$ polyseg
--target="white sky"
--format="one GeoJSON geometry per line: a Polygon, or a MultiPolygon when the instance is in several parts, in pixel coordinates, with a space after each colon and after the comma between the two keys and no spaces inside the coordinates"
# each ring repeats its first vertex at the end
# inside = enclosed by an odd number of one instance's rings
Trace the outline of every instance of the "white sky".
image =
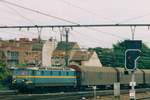
{"type": "MultiPolygon", "coordinates": [[[[150,0],[6,0],[29,8],[30,8],[55,16],[63,18],[80,24],[114,24],[119,23],[123,24],[128,23],[150,23],[150,0]]],[[[94,28],[100,32],[94,31],[92,30],[94,29],[84,28],[74,28],[70,31],[69,38],[70,41],[76,41],[83,47],[112,47],[112,44],[116,43],[118,41],[131,38],[131,32],[130,27],[107,27],[103,28],[94,28]]],[[[71,24],[66,22],[55,19],[41,15],[37,13],[32,12],[19,8],[0,2],[0,25],[43,25],[66,24],[71,24]]],[[[0,37],[6,39],[10,39],[22,37],[26,37],[33,38],[38,36],[37,31],[37,29],[33,29],[28,31],[26,29],[22,29],[20,32],[19,29],[0,29],[0,37]]],[[[142,40],[149,45],[150,45],[150,30],[148,30],[148,27],[136,27],[135,35],[135,39],[140,39],[142,40]]],[[[42,29],[42,39],[47,39],[51,37],[52,36],[55,38],[59,39],[59,35],[60,35],[59,29],[42,29]]]]}

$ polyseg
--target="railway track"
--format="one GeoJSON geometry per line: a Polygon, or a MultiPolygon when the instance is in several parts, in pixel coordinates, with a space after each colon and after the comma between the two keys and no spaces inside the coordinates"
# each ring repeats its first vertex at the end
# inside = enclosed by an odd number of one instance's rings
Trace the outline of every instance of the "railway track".
{"type": "Polygon", "coordinates": [[[146,97],[135,99],[138,100],[150,100],[150,96],[146,97]]]}
{"type": "MultiPolygon", "coordinates": [[[[80,100],[85,97],[86,98],[92,98],[93,96],[93,91],[83,91],[81,92],[63,92],[55,93],[39,94],[12,94],[4,95],[0,95],[0,100],[33,100],[31,99],[38,100],[80,100]]],[[[102,91],[98,91],[95,93],[99,96],[106,96],[113,95],[113,90],[104,90],[102,91]]],[[[150,91],[150,89],[137,89],[137,91],[136,89],[137,93],[143,93],[147,91],[150,91]]],[[[128,94],[128,90],[121,90],[121,94],[128,94]]],[[[149,100],[147,96],[147,99],[146,97],[144,98],[140,98],[136,100],[149,100]]]]}

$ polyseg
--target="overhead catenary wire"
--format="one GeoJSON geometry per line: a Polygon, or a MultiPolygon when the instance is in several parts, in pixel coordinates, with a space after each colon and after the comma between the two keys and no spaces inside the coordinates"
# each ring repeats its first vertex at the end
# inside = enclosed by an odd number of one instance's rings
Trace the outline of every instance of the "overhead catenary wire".
{"type": "MultiPolygon", "coordinates": [[[[0,29],[0,34],[4,34],[2,33],[9,34],[13,34],[19,36],[27,37],[28,35],[23,33],[25,31],[20,31],[23,32],[21,34],[19,33],[14,32],[10,31],[1,31],[0,29]]],[[[34,36],[29,36],[32,37],[34,36]]],[[[32,34],[33,34],[33,33],[32,32],[32,34]]],[[[11,38],[12,38],[12,37],[11,36],[11,38]]]]}
{"type": "MultiPolygon", "coordinates": [[[[29,11],[30,11],[44,15],[50,17],[63,21],[74,24],[78,24],[78,23],[64,19],[65,18],[62,18],[48,14],[42,12],[37,10],[25,7],[11,2],[4,0],[0,0],[0,2],[7,3],[7,4],[15,6],[20,8],[25,9],[29,11]]],[[[76,8],[78,8],[82,10],[92,14],[97,15],[97,14],[90,11],[86,9],[73,4],[69,2],[64,0],[60,0],[60,1],[70,5],[76,8]]],[[[124,20],[120,22],[117,22],[117,25],[118,24],[130,21],[142,18],[146,16],[149,16],[150,14],[149,12],[148,14],[146,14],[134,17],[124,20]]],[[[105,19],[109,21],[111,21],[116,23],[115,21],[110,19],[111,18],[107,18],[103,17],[103,19],[105,19]]]]}
{"type": "Polygon", "coordinates": [[[127,19],[119,22],[118,24],[124,23],[135,20],[143,18],[150,15],[150,13],[148,13],[143,15],[142,15],[130,18],[127,19]]]}
{"type": "MultiPolygon", "coordinates": [[[[4,0],[0,0],[0,2],[7,3],[7,4],[15,6],[23,9],[37,13],[50,17],[63,21],[74,24],[79,24],[77,23],[72,21],[66,20],[66,19],[55,16],[45,13],[42,12],[37,10],[22,6],[8,1],[4,0]]],[[[88,10],[73,4],[64,0],[60,0],[65,3],[66,3],[75,7],[83,10],[87,12],[91,13],[95,14],[94,13],[88,10]]],[[[127,21],[127,20],[134,19],[134,20],[140,18],[150,15],[150,13],[143,15],[131,18],[130,18],[124,21],[118,23],[116,24],[122,23],[127,21]]],[[[106,18],[104,19],[111,20],[107,18],[106,18]]],[[[112,19],[112,21],[113,21],[113,20],[112,19]]]]}
{"type": "Polygon", "coordinates": [[[64,3],[75,8],[79,9],[92,15],[94,15],[98,17],[100,17],[105,20],[115,23],[118,23],[116,21],[109,18],[103,17],[100,15],[94,12],[79,6],[72,3],[68,1],[64,0],[57,0],[64,3]]]}
{"type": "MultiPolygon", "coordinates": [[[[36,25],[32,26],[34,25],[30,26],[29,25],[27,26],[0,26],[0,28],[20,28],[18,29],[27,28],[53,28],[51,29],[55,28],[59,28],[70,27],[70,28],[77,27],[87,27],[87,28],[96,32],[108,34],[108,33],[109,32],[103,32],[99,30],[92,28],[90,27],[134,27],[132,26],[137,27],[145,27],[145,26],[149,27],[150,25],[150,24],[88,24],[90,25],[86,24],[88,25],[84,24],[86,25],[82,24],[84,25],[36,25]]],[[[120,38],[128,39],[111,33],[109,33],[109,35],[120,38]]]]}
{"type": "Polygon", "coordinates": [[[102,30],[91,28],[89,27],[88,29],[92,30],[96,32],[100,32],[99,33],[108,35],[122,39],[126,39],[126,38],[118,35],[107,32],[102,31],[102,30]]]}
{"type": "MultiPolygon", "coordinates": [[[[15,9],[12,7],[8,5],[7,6],[7,7],[14,11],[16,13],[21,17],[30,23],[34,25],[35,25],[33,21],[23,15],[15,9]]],[[[42,28],[38,28],[37,26],[38,38],[40,39],[41,38],[42,28]]],[[[29,31],[29,27],[28,26],[27,31],[29,31]]]]}
{"type": "Polygon", "coordinates": [[[30,11],[36,13],[49,17],[62,21],[67,22],[71,24],[77,24],[78,26],[78,23],[72,21],[62,18],[49,14],[42,12],[38,10],[33,9],[23,6],[20,5],[15,3],[10,2],[6,0],[0,0],[0,2],[4,3],[17,7],[30,11]]]}
{"type": "Polygon", "coordinates": [[[0,28],[38,28],[36,27],[45,28],[57,28],[70,27],[70,28],[75,27],[129,27],[133,26],[138,27],[149,27],[150,25],[150,24],[80,24],[76,25],[24,25],[16,26],[18,25],[14,26],[0,26],[0,28]]]}
{"type": "Polygon", "coordinates": [[[124,21],[116,22],[116,21],[109,18],[103,17],[96,13],[84,8],[74,4],[65,0],[58,0],[69,5],[75,8],[77,8],[88,13],[89,13],[93,15],[97,15],[95,16],[101,17],[106,20],[109,21],[113,22],[117,24],[125,23],[131,21],[143,18],[150,15],[150,13],[145,14],[137,16],[123,20],[124,21]]]}
{"type": "MultiPolygon", "coordinates": [[[[80,32],[78,31],[73,30],[72,32],[70,32],[72,36],[73,35],[73,38],[76,38],[75,34],[78,34],[78,35],[83,36],[82,40],[79,40],[83,42],[86,43],[87,41],[90,41],[90,39],[86,36],[80,32]],[[79,34],[78,33],[79,33],[79,34]]],[[[92,41],[90,43],[94,45],[96,43],[96,44],[103,44],[104,42],[99,39],[99,40],[98,39],[92,39],[92,41]]],[[[90,38],[92,38],[92,36],[90,38]]],[[[77,39],[76,39],[77,40],[77,39]]]]}
{"type": "MultiPolygon", "coordinates": [[[[79,23],[73,22],[59,17],[53,16],[49,14],[44,13],[40,11],[29,8],[16,4],[5,0],[2,0],[0,1],[14,6],[28,10],[34,12],[44,15],[57,19],[61,20],[62,21],[68,22],[72,24],[74,24],[81,25],[79,23]]],[[[95,29],[90,28],[90,29],[95,31],[99,32],[101,32],[95,29]]],[[[31,22],[32,21],[26,18],[27,17],[21,16],[23,17],[27,20],[31,22]]],[[[80,8],[81,9],[85,10],[86,9],[80,8]]],[[[32,27],[27,27],[28,29],[32,27]]],[[[40,26],[34,25],[38,27],[40,26]]],[[[90,12],[89,10],[88,12],[90,12]]],[[[65,2],[65,1],[64,0],[64,2],[65,2]]],[[[17,13],[18,13],[18,12],[17,11],[17,13]]],[[[33,25],[33,22],[32,23],[33,25]]],[[[20,26],[20,28],[21,28],[21,27],[20,26]]],[[[41,26],[41,28],[42,28],[42,27],[41,26]]],[[[115,36],[115,35],[114,34],[114,36],[115,36]]],[[[117,35],[117,37],[118,37],[118,36],[117,35]]]]}
{"type": "MultiPolygon", "coordinates": [[[[38,10],[33,9],[26,7],[22,6],[18,4],[13,3],[6,0],[0,0],[0,2],[4,3],[17,7],[30,11],[36,13],[50,17],[56,19],[67,22],[72,24],[76,24],[74,25],[70,26],[72,25],[67,25],[65,26],[64,27],[101,27],[99,26],[104,27],[108,27],[109,26],[111,27],[114,26],[112,27],[117,26],[150,26],[150,24],[108,24],[94,25],[80,25],[80,24],[76,22],[70,21],[66,19],[51,15],[38,10]]],[[[53,27],[59,27],[59,26],[56,25],[56,26],[53,27]]],[[[60,26],[61,27],[62,27],[64,26],[60,26]]]]}
{"type": "MultiPolygon", "coordinates": [[[[27,29],[31,28],[35,28],[38,27],[43,28],[47,28],[52,27],[50,28],[59,27],[117,27],[115,26],[119,27],[124,26],[122,27],[131,26],[148,26],[149,28],[150,24],[101,24],[97,25],[99,24],[95,25],[81,25],[78,23],[72,21],[66,20],[66,19],[55,16],[45,13],[42,12],[37,10],[26,7],[13,3],[6,0],[1,0],[0,2],[6,3],[10,5],[24,9],[30,11],[40,14],[50,17],[56,19],[67,22],[72,24],[74,25],[47,25],[39,26],[41,25],[27,26],[0,26],[0,28],[29,28],[27,29]]],[[[91,29],[96,31],[98,32],[97,30],[93,29],[91,29]]],[[[117,36],[113,35],[116,37],[119,37],[117,36]]]]}
{"type": "Polygon", "coordinates": [[[19,15],[21,17],[30,23],[34,25],[35,25],[33,21],[23,15],[15,9],[13,7],[7,6],[9,8],[19,15]]]}

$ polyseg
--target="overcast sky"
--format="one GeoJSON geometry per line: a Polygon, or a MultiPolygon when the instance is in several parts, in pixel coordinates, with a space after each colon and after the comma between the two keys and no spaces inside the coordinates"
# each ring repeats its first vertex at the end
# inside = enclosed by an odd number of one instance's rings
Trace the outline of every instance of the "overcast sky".
{"type": "MultiPolygon", "coordinates": [[[[119,23],[123,24],[128,23],[150,23],[150,0],[5,0],[26,7],[40,11],[50,15],[56,16],[76,23],[83,24],[114,24],[119,23]]],[[[77,41],[80,45],[82,47],[112,47],[112,44],[114,44],[118,41],[122,41],[125,39],[131,39],[131,31],[130,27],[107,27],[103,28],[74,28],[70,31],[69,36],[69,40],[72,41],[77,41]]],[[[0,25],[43,25],[72,24],[67,22],[58,20],[53,18],[38,14],[38,13],[33,12],[20,8],[1,2],[0,3],[0,25]]],[[[15,38],[24,37],[34,38],[38,36],[37,31],[37,29],[29,29],[31,30],[23,29],[22,30],[16,29],[0,29],[0,37],[6,39],[11,39],[15,38]]],[[[143,40],[146,44],[150,45],[150,30],[146,27],[136,27],[135,32],[135,39],[139,39],[143,40]]],[[[52,36],[55,38],[60,39],[60,29],[53,29],[53,30],[49,28],[50,29],[42,29],[42,31],[41,35],[42,39],[47,39],[51,37],[52,36]]]]}

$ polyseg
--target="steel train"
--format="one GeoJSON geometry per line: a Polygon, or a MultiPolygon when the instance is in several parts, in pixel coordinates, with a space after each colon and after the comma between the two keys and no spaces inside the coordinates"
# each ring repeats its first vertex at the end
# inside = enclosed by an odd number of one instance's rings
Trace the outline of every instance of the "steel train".
{"type": "MultiPolygon", "coordinates": [[[[67,68],[50,68],[46,69],[42,68],[18,68],[14,69],[13,74],[13,80],[12,82],[13,86],[14,86],[19,89],[33,89],[41,87],[43,88],[44,87],[57,90],[60,89],[82,89],[87,88],[90,86],[97,86],[97,88],[101,88],[112,87],[115,82],[120,82],[121,87],[130,86],[128,85],[131,79],[131,75],[130,73],[126,75],[124,73],[124,68],[120,68],[104,67],[84,66],[70,66],[67,68]]],[[[136,84],[139,88],[140,87],[150,86],[150,70],[145,70],[137,69],[135,73],[135,78],[136,84]]]]}

